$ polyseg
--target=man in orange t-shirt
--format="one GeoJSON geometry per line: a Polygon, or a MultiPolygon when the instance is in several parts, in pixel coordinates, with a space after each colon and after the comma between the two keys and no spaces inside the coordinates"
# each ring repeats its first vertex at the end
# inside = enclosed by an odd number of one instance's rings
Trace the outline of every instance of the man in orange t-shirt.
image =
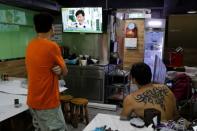
{"type": "Polygon", "coordinates": [[[53,34],[52,25],[53,21],[53,17],[50,15],[45,13],[41,13],[34,16],[34,21],[35,29],[37,33],[36,37],[30,41],[26,50],[26,60],[25,58],[27,72],[28,76],[28,86],[27,105],[28,105],[33,118],[33,124],[36,130],[47,131],[57,130],[58,131],[65,131],[66,127],[62,111],[60,105],[59,94],[59,90],[58,79],[59,75],[67,75],[67,68],[63,59],[59,48],[57,44],[51,41],[50,42],[50,38],[53,34]]]}

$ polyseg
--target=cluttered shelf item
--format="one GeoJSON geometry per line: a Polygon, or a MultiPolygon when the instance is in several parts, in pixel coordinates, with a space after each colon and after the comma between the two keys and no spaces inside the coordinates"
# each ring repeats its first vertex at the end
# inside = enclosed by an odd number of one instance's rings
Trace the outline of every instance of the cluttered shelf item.
{"type": "Polygon", "coordinates": [[[106,103],[110,103],[117,104],[121,106],[124,98],[130,92],[129,85],[129,72],[124,70],[121,70],[117,64],[115,67],[111,68],[108,71],[106,75],[106,82],[105,87],[106,85],[105,96],[106,96],[105,99],[106,103]]]}
{"type": "Polygon", "coordinates": [[[98,113],[89,124],[85,127],[83,131],[147,131],[151,129],[152,129],[152,127],[150,128],[144,127],[146,126],[142,127],[143,125],[143,120],[140,121],[140,124],[137,118],[132,120],[132,121],[129,120],[131,119],[125,120],[121,120],[120,117],[121,116],[109,114],[104,114],[98,113]],[[142,126],[140,127],[142,128],[135,127],[131,125],[131,121],[133,124],[138,125],[142,126]]]}
{"type": "Polygon", "coordinates": [[[175,96],[176,97],[178,110],[180,115],[185,118],[191,121],[195,119],[196,119],[197,115],[196,109],[197,107],[197,89],[196,91],[197,83],[196,85],[197,77],[197,68],[195,67],[190,67],[184,66],[186,67],[181,67],[181,70],[171,70],[167,72],[166,79],[166,83],[170,89],[171,89],[175,96]]]}
{"type": "Polygon", "coordinates": [[[75,65],[84,66],[91,65],[95,65],[99,63],[99,60],[95,58],[90,57],[92,56],[86,55],[76,55],[74,52],[72,55],[68,55],[68,58],[65,59],[65,62],[69,65],[75,65]]]}
{"type": "Polygon", "coordinates": [[[101,127],[97,127],[92,131],[120,131],[118,130],[112,130],[109,126],[108,129],[106,125],[105,125],[101,127]]]}
{"type": "Polygon", "coordinates": [[[195,120],[193,123],[188,122],[186,119],[182,118],[177,119],[176,121],[172,120],[166,121],[161,121],[157,118],[161,115],[157,113],[152,111],[152,109],[151,109],[147,112],[148,114],[144,117],[148,117],[144,119],[139,117],[133,117],[126,119],[122,120],[120,116],[106,114],[102,114],[98,113],[93,119],[85,128],[83,131],[126,131],[151,131],[155,130],[170,131],[193,131],[194,128],[196,128],[196,124],[195,120]],[[149,113],[148,112],[152,112],[149,116],[149,113]]]}

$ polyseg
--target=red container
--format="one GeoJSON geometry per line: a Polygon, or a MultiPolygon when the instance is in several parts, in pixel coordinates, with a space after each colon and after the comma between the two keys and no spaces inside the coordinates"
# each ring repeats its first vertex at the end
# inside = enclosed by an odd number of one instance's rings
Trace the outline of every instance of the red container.
{"type": "Polygon", "coordinates": [[[181,52],[169,52],[169,66],[175,67],[179,67],[183,66],[183,53],[181,52]]]}

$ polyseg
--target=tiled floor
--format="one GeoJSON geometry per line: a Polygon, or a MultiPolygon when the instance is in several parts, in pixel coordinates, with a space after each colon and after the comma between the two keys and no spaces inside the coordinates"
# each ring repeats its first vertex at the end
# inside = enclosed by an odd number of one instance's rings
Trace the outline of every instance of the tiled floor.
{"type": "MultiPolygon", "coordinates": [[[[89,118],[90,122],[96,115],[96,114],[100,113],[109,114],[119,115],[121,111],[122,110],[118,108],[117,111],[112,111],[99,109],[93,108],[88,108],[89,118]]],[[[72,125],[68,124],[67,123],[68,131],[83,131],[83,129],[84,129],[86,125],[82,123],[79,123],[78,126],[78,128],[73,128],[72,125]]]]}

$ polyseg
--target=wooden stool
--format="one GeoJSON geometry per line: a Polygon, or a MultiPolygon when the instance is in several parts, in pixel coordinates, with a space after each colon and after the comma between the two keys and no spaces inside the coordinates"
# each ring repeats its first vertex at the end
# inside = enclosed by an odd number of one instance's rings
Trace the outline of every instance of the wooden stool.
{"type": "Polygon", "coordinates": [[[89,123],[88,114],[87,106],[88,102],[88,100],[83,98],[73,98],[71,101],[71,123],[73,126],[73,127],[77,128],[78,126],[79,118],[82,123],[84,121],[84,117],[86,121],[86,125],[89,123]]]}
{"type": "Polygon", "coordinates": [[[63,114],[64,112],[64,117],[66,122],[69,123],[71,119],[70,110],[71,112],[70,106],[70,102],[73,98],[73,96],[69,95],[60,95],[60,100],[62,104],[63,114]]]}

